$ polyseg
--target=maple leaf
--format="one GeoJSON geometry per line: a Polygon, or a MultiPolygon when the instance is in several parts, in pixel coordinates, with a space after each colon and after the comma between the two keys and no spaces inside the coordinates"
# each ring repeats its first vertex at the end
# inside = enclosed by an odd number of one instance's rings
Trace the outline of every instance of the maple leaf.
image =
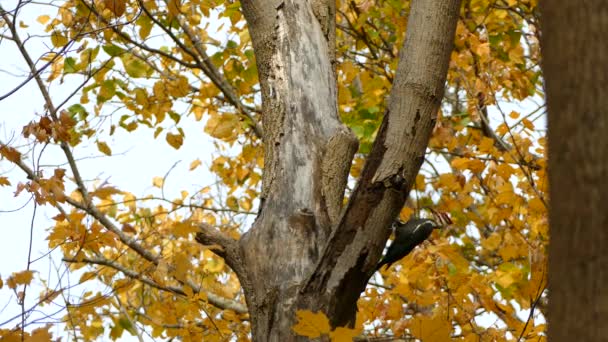
{"type": "Polygon", "coordinates": [[[299,335],[311,338],[317,338],[323,335],[329,334],[331,330],[328,319],[323,312],[313,312],[306,310],[299,310],[295,312],[298,320],[297,324],[292,327],[292,330],[299,335]]]}

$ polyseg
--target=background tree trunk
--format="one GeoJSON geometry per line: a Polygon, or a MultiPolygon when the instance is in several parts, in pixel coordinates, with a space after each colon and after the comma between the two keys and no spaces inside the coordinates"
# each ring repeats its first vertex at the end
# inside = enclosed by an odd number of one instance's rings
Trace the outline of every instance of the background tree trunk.
{"type": "Polygon", "coordinates": [[[338,119],[336,78],[334,69],[335,3],[331,0],[304,2],[293,0],[266,1],[250,0],[242,3],[254,46],[262,89],[265,156],[261,209],[253,226],[237,243],[204,232],[198,237],[202,243],[217,243],[224,247],[220,254],[236,272],[244,289],[251,319],[254,341],[289,341],[298,339],[292,331],[296,309],[321,310],[328,316],[334,327],[354,323],[357,301],[378,261],[390,232],[388,228],[402,207],[421,164],[442,97],[458,14],[460,0],[413,1],[405,41],[384,120],[359,182],[345,210],[341,207],[351,161],[357,148],[357,139],[338,119]]]}
{"type": "Polygon", "coordinates": [[[608,282],[608,212],[606,208],[608,200],[608,41],[605,36],[608,31],[608,7],[605,1],[595,0],[582,2],[546,0],[542,3],[542,50],[549,116],[549,159],[551,206],[550,215],[551,236],[549,266],[549,341],[608,341],[608,292],[605,287],[608,282]]]}

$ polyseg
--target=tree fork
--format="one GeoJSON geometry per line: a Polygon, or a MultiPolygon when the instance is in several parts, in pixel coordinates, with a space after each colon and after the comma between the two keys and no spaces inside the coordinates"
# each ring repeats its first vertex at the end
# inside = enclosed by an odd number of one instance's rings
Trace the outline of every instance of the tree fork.
{"type": "Polygon", "coordinates": [[[413,0],[407,31],[386,113],[363,172],[346,208],[340,206],[351,161],[357,145],[356,137],[340,121],[338,116],[336,79],[334,68],[335,18],[330,1],[299,2],[294,0],[272,1],[247,0],[242,3],[256,55],[262,92],[265,158],[261,209],[252,227],[238,242],[226,239],[205,228],[199,235],[199,243],[221,245],[218,255],[223,256],[241,279],[251,319],[253,339],[261,341],[298,341],[292,330],[296,309],[321,310],[326,314],[334,327],[353,323],[358,299],[379,259],[390,232],[387,228],[401,209],[422,162],[442,97],[458,14],[460,0],[413,0]]]}

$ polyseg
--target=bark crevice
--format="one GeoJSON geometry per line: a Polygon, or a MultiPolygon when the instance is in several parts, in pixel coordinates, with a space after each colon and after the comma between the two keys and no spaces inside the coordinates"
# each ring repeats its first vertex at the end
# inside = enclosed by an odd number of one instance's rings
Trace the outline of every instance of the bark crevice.
{"type": "Polygon", "coordinates": [[[333,327],[353,323],[356,312],[356,303],[380,257],[390,232],[388,228],[402,207],[422,161],[442,95],[458,16],[459,0],[413,0],[406,38],[385,116],[359,181],[345,208],[342,203],[352,159],[357,149],[357,138],[339,121],[335,69],[335,3],[325,0],[306,1],[286,0],[268,2],[243,0],[243,12],[248,22],[256,57],[262,90],[265,140],[265,159],[262,194],[263,206],[253,226],[238,242],[238,253],[247,285],[243,286],[251,317],[253,338],[260,341],[287,341],[300,340],[292,332],[296,309],[321,310],[329,317],[333,327]]]}

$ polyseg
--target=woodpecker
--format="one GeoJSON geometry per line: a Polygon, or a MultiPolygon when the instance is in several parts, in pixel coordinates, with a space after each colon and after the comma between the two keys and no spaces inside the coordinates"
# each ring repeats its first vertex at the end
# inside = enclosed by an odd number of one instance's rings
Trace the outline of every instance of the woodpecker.
{"type": "Polygon", "coordinates": [[[380,269],[382,266],[387,265],[386,269],[390,268],[393,263],[401,259],[407,255],[417,246],[423,242],[429,237],[433,230],[439,228],[440,226],[437,222],[431,219],[421,218],[414,218],[406,222],[396,221],[393,225],[395,232],[395,238],[383,259],[377,264],[376,271],[380,269]]]}

